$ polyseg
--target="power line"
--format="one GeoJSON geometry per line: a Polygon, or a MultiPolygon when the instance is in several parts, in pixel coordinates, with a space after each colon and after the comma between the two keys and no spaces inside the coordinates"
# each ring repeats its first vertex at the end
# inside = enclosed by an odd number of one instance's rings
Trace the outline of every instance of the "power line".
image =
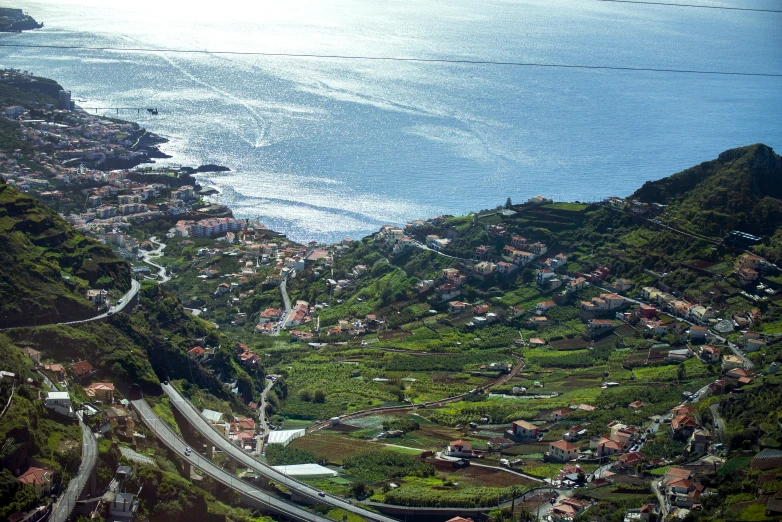
{"type": "MultiPolygon", "coordinates": [[[[483,60],[432,58],[394,57],[355,55],[344,55],[247,51],[215,51],[188,49],[96,47],[72,45],[0,44],[0,48],[27,48],[71,50],[136,52],[226,55],[324,59],[379,61],[425,63],[438,63],[464,65],[504,66],[550,68],[644,72],[709,75],[763,77],[777,77],[782,78],[782,73],[770,73],[663,68],[596,65],[547,63],[543,62],[523,62],[483,60]]],[[[605,1],[620,1],[618,0],[601,0],[605,1]]]]}
{"type": "Polygon", "coordinates": [[[722,6],[687,4],[660,2],[654,2],[638,0],[598,0],[598,1],[619,3],[632,4],[653,5],[666,6],[683,7],[700,8],[722,10],[745,11],[775,13],[782,13],[782,10],[766,9],[722,6]]]}

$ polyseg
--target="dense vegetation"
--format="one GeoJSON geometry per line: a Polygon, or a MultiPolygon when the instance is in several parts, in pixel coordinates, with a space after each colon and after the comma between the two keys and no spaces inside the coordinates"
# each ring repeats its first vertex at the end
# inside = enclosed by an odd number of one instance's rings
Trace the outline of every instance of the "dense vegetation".
{"type": "Polygon", "coordinates": [[[95,314],[94,307],[83,297],[87,288],[115,289],[126,292],[130,287],[130,267],[107,247],[76,232],[54,212],[32,197],[24,194],[0,181],[0,266],[14,268],[0,272],[0,325],[30,325],[79,319],[95,314]]]}
{"type": "Polygon", "coordinates": [[[387,479],[410,476],[423,478],[433,476],[436,471],[433,466],[409,455],[391,451],[379,451],[379,452],[346,458],[343,464],[344,469],[350,473],[370,483],[374,483],[387,479]]]}

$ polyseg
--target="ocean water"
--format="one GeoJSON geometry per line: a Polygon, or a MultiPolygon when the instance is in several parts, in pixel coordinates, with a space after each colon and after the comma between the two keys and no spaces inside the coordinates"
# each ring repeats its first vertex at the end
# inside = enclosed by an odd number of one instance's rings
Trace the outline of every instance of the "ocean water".
{"type": "MultiPolygon", "coordinates": [[[[331,241],[367,235],[386,223],[493,208],[510,197],[517,202],[539,194],[559,200],[594,201],[609,195],[627,196],[647,180],[655,180],[712,158],[727,148],[762,142],[778,149],[782,144],[782,78],[549,68],[214,54],[225,51],[459,59],[775,73],[782,74],[782,14],[603,2],[595,0],[394,0],[324,0],[185,2],[139,0],[127,3],[72,0],[16,2],[46,26],[42,31],[0,35],[0,44],[208,50],[211,54],[0,47],[0,64],[59,80],[84,107],[158,107],[159,116],[120,113],[171,140],[162,149],[175,157],[160,164],[224,164],[231,173],[202,176],[202,182],[220,189],[219,201],[230,206],[238,217],[254,217],[297,240],[331,241]]],[[[691,1],[686,3],[780,9],[778,0],[691,1]]]]}

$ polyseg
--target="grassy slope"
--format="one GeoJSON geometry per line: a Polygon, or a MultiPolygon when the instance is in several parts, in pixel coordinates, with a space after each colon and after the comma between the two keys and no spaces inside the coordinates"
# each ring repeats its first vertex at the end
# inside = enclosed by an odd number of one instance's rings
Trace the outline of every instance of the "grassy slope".
{"type": "Polygon", "coordinates": [[[4,183],[0,184],[0,285],[0,321],[5,325],[33,324],[39,322],[61,321],[92,314],[92,307],[81,294],[89,287],[114,288],[126,291],[130,286],[130,269],[126,262],[116,257],[110,249],[76,232],[54,212],[33,198],[22,193],[4,183]],[[64,278],[69,277],[69,284],[64,278]]]}

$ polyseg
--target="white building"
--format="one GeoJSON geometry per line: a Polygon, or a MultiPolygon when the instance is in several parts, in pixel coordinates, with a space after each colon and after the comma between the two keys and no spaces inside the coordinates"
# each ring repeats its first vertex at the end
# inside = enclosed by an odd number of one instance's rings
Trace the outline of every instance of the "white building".
{"type": "Polygon", "coordinates": [[[68,392],[48,392],[45,402],[46,407],[53,410],[62,415],[70,417],[74,417],[74,411],[72,405],[71,399],[68,392]]]}
{"type": "Polygon", "coordinates": [[[290,442],[296,438],[304,436],[306,434],[306,430],[302,429],[295,430],[288,430],[270,431],[268,437],[267,444],[281,444],[286,447],[290,442]]]}

